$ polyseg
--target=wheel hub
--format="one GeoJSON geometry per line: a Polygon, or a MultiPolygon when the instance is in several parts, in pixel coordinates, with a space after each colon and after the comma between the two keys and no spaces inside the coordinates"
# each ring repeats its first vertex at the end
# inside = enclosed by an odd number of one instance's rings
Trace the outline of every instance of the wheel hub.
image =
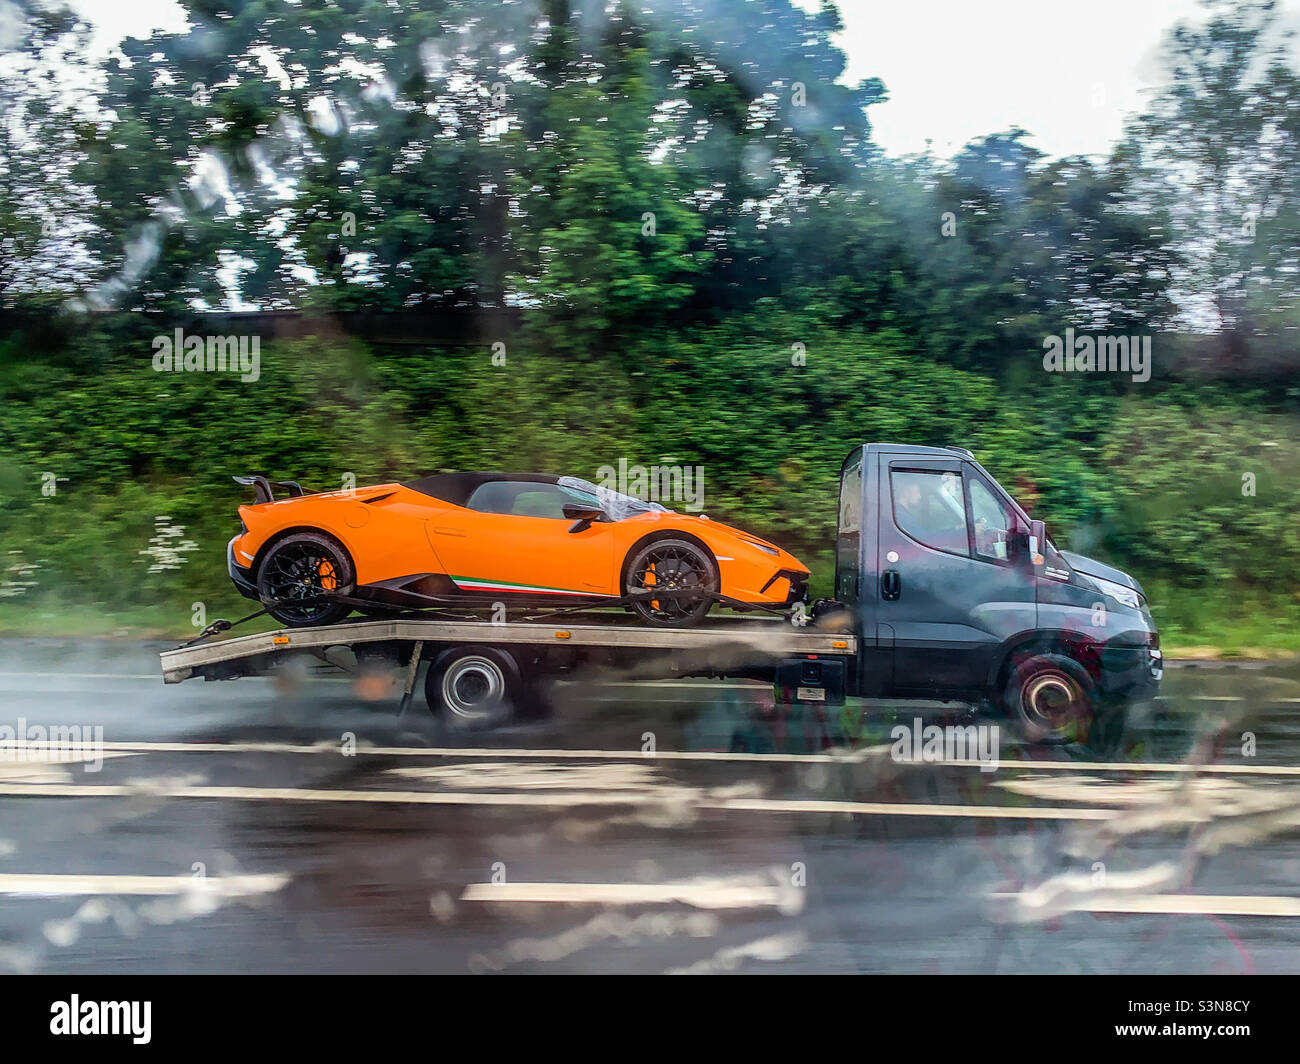
{"type": "Polygon", "coordinates": [[[443,703],[453,713],[460,717],[475,719],[480,718],[500,703],[504,697],[506,687],[505,678],[499,665],[486,657],[474,656],[459,660],[444,674],[441,686],[443,703]]]}
{"type": "MultiPolygon", "coordinates": [[[[671,546],[649,554],[635,576],[633,586],[646,591],[687,592],[704,588],[708,582],[708,575],[693,556],[683,553],[679,547],[671,546]]],[[[666,618],[677,618],[689,615],[695,607],[695,601],[689,598],[650,599],[649,608],[656,615],[666,618]]]]}
{"type": "Polygon", "coordinates": [[[1056,727],[1070,719],[1077,699],[1073,685],[1067,678],[1054,674],[1035,676],[1025,687],[1024,704],[1026,712],[1050,726],[1056,727]]]}

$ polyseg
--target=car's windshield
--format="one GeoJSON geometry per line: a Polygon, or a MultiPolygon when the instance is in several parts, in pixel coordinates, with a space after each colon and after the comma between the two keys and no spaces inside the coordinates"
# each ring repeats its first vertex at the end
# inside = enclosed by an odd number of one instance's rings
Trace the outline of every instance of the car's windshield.
{"type": "Polygon", "coordinates": [[[647,502],[579,478],[571,477],[562,477],[557,481],[560,487],[579,495],[591,496],[611,519],[617,521],[634,515],[652,512],[669,512],[666,507],[654,502],[647,502]]]}

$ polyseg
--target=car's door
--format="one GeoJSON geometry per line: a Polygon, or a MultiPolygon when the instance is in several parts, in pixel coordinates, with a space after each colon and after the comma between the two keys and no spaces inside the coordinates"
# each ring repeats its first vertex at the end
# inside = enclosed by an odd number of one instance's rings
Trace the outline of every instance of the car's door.
{"type": "Polygon", "coordinates": [[[880,456],[879,536],[877,566],[879,577],[879,618],[893,639],[893,688],[899,692],[951,694],[982,688],[998,648],[1007,637],[1033,627],[1037,618],[1033,573],[1014,556],[1020,519],[998,490],[971,465],[958,459],[932,459],[885,453],[880,456]]]}
{"type": "Polygon", "coordinates": [[[502,595],[530,594],[615,595],[615,581],[612,524],[598,520],[579,532],[569,532],[575,521],[563,516],[563,504],[589,501],[571,489],[550,483],[500,480],[481,484],[469,497],[464,508],[452,508],[429,520],[429,534],[434,550],[452,580],[461,590],[502,595]]]}

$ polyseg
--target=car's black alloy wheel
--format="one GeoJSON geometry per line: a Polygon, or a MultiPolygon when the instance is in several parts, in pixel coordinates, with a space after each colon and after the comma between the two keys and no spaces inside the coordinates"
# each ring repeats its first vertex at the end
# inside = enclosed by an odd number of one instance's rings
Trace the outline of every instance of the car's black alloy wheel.
{"type": "Polygon", "coordinates": [[[714,601],[711,592],[716,592],[719,585],[716,564],[706,551],[691,541],[682,539],[662,539],[650,543],[638,550],[627,569],[626,594],[662,590],[675,593],[658,599],[646,593],[633,601],[633,608],[646,623],[660,627],[685,627],[698,624],[708,612],[714,601]]]}
{"type": "Polygon", "coordinates": [[[271,549],[259,567],[258,582],[259,596],[264,603],[280,602],[268,611],[273,618],[290,627],[304,627],[336,623],[348,615],[353,607],[331,600],[330,594],[349,595],[354,589],[354,576],[351,563],[344,551],[331,539],[314,533],[299,533],[286,538],[271,549]]]}

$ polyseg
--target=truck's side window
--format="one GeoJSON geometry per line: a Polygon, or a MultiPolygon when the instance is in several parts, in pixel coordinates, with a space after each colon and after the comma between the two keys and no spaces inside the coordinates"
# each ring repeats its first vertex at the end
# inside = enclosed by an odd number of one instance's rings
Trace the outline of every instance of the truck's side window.
{"type": "Polygon", "coordinates": [[[902,531],[925,546],[963,556],[969,556],[969,542],[961,477],[956,472],[890,470],[895,522],[902,531]]]}
{"type": "Polygon", "coordinates": [[[861,518],[862,486],[861,478],[862,474],[861,461],[859,460],[844,472],[842,480],[838,529],[840,534],[860,532],[861,518]]]}
{"type": "Polygon", "coordinates": [[[978,477],[973,476],[968,479],[975,556],[996,561],[1007,561],[1009,554],[1009,542],[1012,536],[1013,518],[1005,506],[978,477]]]}

